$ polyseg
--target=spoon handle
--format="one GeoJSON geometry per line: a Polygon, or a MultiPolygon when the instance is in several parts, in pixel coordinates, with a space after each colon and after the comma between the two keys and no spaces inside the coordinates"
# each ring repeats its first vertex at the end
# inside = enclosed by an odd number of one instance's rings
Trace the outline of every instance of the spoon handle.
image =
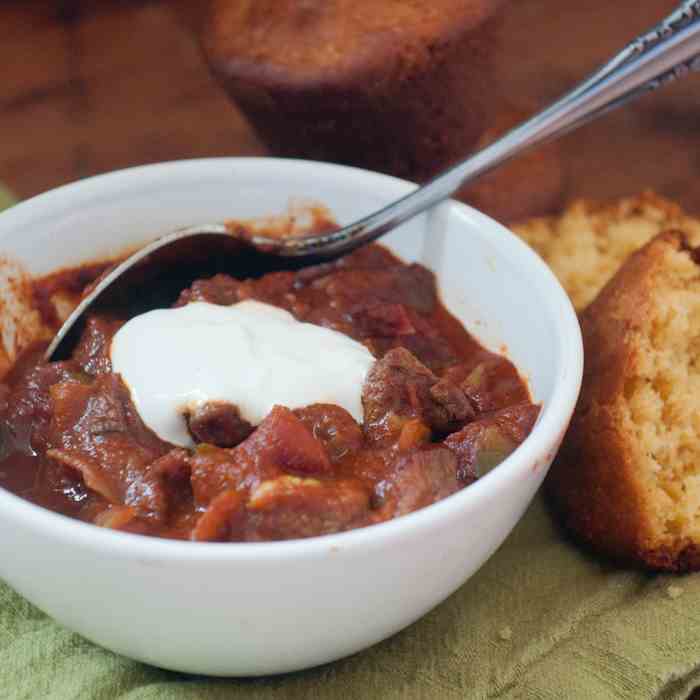
{"type": "Polygon", "coordinates": [[[634,40],[592,75],[554,103],[492,143],[431,180],[410,194],[380,210],[336,232],[305,238],[285,239],[283,243],[260,239],[259,245],[273,247],[277,254],[291,256],[312,254],[333,255],[348,251],[374,239],[452,195],[465,184],[527,149],[565,133],[634,98],[700,69],[700,0],[687,0],[660,23],[634,40]]]}

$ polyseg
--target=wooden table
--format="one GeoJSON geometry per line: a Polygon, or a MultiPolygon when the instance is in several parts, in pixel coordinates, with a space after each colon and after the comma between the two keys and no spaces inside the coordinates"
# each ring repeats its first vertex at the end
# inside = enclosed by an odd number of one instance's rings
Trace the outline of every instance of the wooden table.
{"type": "MultiPolygon", "coordinates": [[[[0,64],[3,76],[0,106],[0,176],[23,198],[74,179],[130,165],[185,157],[265,153],[250,127],[210,78],[194,39],[166,0],[4,0],[0,5],[0,64]]],[[[695,76],[582,129],[562,141],[568,175],[567,190],[573,196],[613,197],[650,187],[679,200],[690,210],[700,211],[700,80],[695,76]]],[[[497,68],[503,91],[522,103],[538,106],[562,92],[623,42],[658,19],[675,4],[674,0],[588,0],[584,3],[562,3],[557,0],[515,0],[503,28],[505,49],[497,68]]]]}
{"type": "MultiPolygon", "coordinates": [[[[0,0],[0,68],[3,77],[0,95],[0,178],[24,198],[71,180],[125,166],[187,157],[265,153],[251,128],[227,100],[207,72],[191,33],[165,0],[0,0]]],[[[570,195],[607,198],[630,194],[649,187],[680,201],[688,209],[700,214],[700,78],[693,76],[576,132],[562,141],[570,195]]],[[[675,5],[675,0],[588,0],[582,3],[563,3],[558,0],[514,0],[503,27],[505,50],[500,59],[498,73],[504,93],[536,107],[557,96],[621,44],[658,19],[675,5]]]]}

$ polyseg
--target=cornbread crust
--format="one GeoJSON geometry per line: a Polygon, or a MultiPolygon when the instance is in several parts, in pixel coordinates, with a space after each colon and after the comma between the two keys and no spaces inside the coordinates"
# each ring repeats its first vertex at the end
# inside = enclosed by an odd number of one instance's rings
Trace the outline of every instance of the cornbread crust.
{"type": "MultiPolygon", "coordinates": [[[[560,143],[552,141],[522,155],[479,178],[474,182],[460,189],[454,196],[471,205],[495,219],[507,223],[560,210],[566,186],[566,170],[560,143]]],[[[506,105],[492,118],[488,129],[484,132],[475,146],[475,150],[485,147],[526,119],[530,113],[512,105],[506,105]]]]}
{"type": "MultiPolygon", "coordinates": [[[[696,440],[700,426],[700,367],[694,368],[700,346],[700,272],[681,232],[667,232],[657,236],[629,258],[580,317],[584,341],[585,363],[582,391],[568,432],[546,482],[549,495],[567,528],[598,551],[655,569],[679,572],[700,569],[700,441],[696,440]]],[[[667,205],[662,200],[651,199],[650,205],[659,210],[667,205]]],[[[668,207],[666,217],[679,217],[679,209],[668,207]]]]}
{"type": "Polygon", "coordinates": [[[672,229],[682,231],[692,245],[700,245],[700,220],[686,215],[678,205],[651,192],[646,192],[638,196],[626,198],[606,205],[584,200],[573,201],[560,216],[537,218],[514,226],[513,230],[541,255],[552,269],[569,295],[576,309],[580,311],[586,307],[615,273],[629,255],[661,232],[672,229]]]}
{"type": "Polygon", "coordinates": [[[348,87],[360,82],[364,91],[383,89],[383,85],[370,82],[370,78],[401,79],[431,59],[431,53],[444,45],[460,40],[463,35],[482,24],[504,0],[384,0],[380,3],[369,0],[231,0],[213,0],[208,13],[205,46],[216,66],[233,73],[250,76],[269,89],[290,88],[311,90],[340,83],[348,87]]]}

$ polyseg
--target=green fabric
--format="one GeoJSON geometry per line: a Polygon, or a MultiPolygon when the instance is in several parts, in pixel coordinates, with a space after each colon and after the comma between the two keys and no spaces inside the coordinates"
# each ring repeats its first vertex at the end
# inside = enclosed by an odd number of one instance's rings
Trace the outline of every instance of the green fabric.
{"type": "Polygon", "coordinates": [[[11,192],[0,183],[0,211],[12,205],[15,201],[15,199],[11,192]]]}
{"type": "Polygon", "coordinates": [[[504,545],[470,581],[447,601],[409,629],[363,653],[322,668],[275,678],[234,680],[191,677],[155,669],[116,656],[59,627],[8,588],[0,585],[0,699],[87,700],[228,700],[233,699],[338,700],[452,698],[604,699],[685,698],[700,680],[700,575],[673,577],[624,571],[594,559],[563,539],[539,496],[504,545]]]}
{"type": "MultiPolygon", "coordinates": [[[[191,677],[151,668],[114,655],[61,628],[0,582],[0,699],[5,700],[229,700],[234,699],[337,700],[398,699],[525,698],[536,700],[628,698],[632,700],[686,698],[700,683],[700,611],[700,575],[680,577],[656,576],[621,570],[590,557],[564,539],[547,512],[540,496],[496,555],[457,593],[414,626],[368,651],[319,669],[268,679],[226,680],[191,677]]],[[[0,209],[13,203],[12,196],[0,186],[0,209]]]]}

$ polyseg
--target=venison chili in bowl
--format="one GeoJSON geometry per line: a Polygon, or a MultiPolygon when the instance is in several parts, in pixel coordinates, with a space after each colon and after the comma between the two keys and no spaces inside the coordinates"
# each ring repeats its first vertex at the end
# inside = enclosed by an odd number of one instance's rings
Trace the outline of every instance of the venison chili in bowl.
{"type": "MultiPolygon", "coordinates": [[[[228,306],[253,299],[288,311],[297,320],[337,331],[363,344],[374,358],[361,389],[362,423],[337,404],[319,403],[293,408],[276,404],[257,426],[250,423],[233,402],[208,400],[182,412],[191,444],[179,446],[161,438],[145,423],[122,376],[113,372],[110,350],[113,337],[136,312],[130,305],[92,313],[69,360],[43,362],[41,345],[25,352],[0,385],[0,486],[48,509],[101,526],[138,534],[199,541],[265,541],[304,538],[349,530],[385,521],[429,505],[469,485],[513,451],[528,436],[540,411],[515,367],[507,359],[484,349],[441,304],[433,274],[421,265],[403,263],[381,245],[370,244],[334,262],[241,280],[222,273],[196,280],[181,291],[175,307],[198,303],[228,306]]],[[[51,289],[84,287],[101,269],[84,267],[51,277],[51,289]]],[[[47,280],[37,280],[35,297],[46,305],[47,280]]],[[[231,355],[231,372],[246,372],[231,355]]]]}

